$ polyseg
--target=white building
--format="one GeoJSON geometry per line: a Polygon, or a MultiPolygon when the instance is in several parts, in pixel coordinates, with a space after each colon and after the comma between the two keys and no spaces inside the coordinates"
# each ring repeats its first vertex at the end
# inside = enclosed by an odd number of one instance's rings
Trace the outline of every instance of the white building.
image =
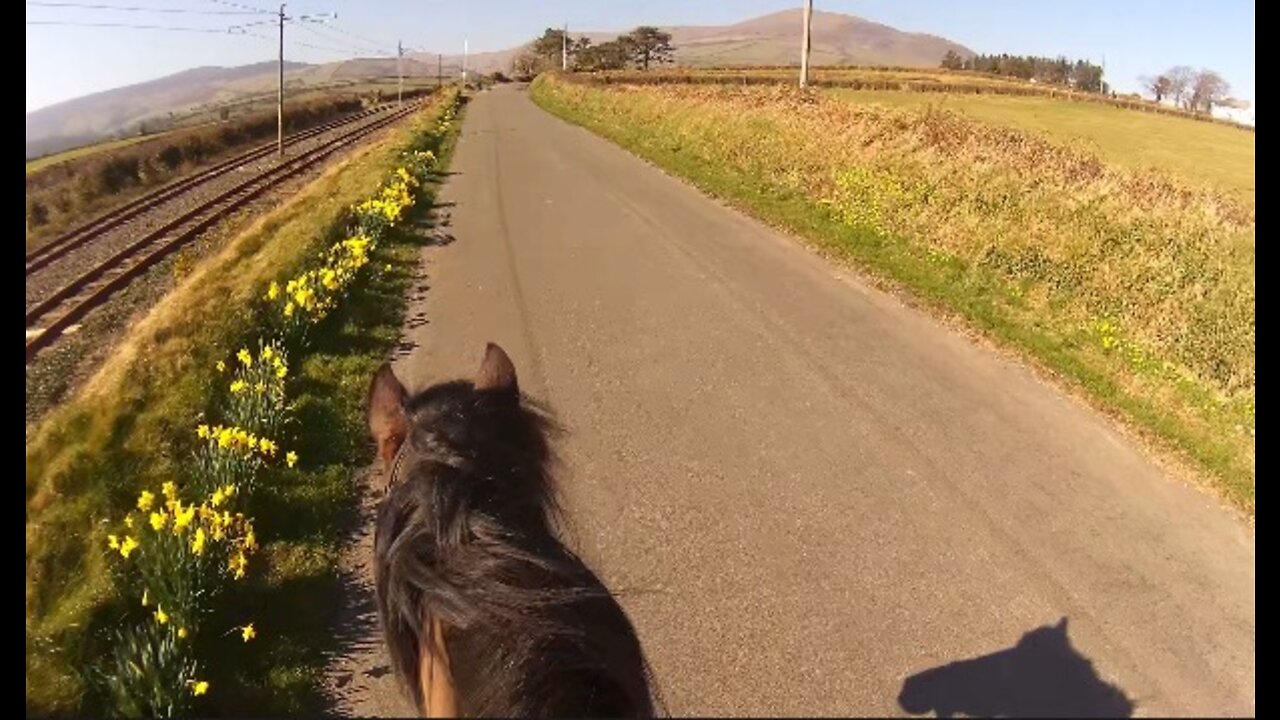
{"type": "Polygon", "coordinates": [[[1222,103],[1213,107],[1212,113],[1214,117],[1254,127],[1254,108],[1250,102],[1230,98],[1222,103]]]}

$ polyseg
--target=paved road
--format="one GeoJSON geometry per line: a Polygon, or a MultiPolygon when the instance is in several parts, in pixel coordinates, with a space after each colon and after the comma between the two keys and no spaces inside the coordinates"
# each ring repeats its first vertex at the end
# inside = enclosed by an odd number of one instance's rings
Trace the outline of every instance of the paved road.
{"type": "Polygon", "coordinates": [[[791,240],[698,194],[605,141],[543,113],[516,87],[479,94],[469,108],[443,200],[450,202],[452,243],[424,250],[425,292],[414,303],[397,371],[413,385],[471,373],[487,340],[499,342],[514,357],[524,389],[549,401],[572,432],[562,443],[563,483],[578,548],[620,595],[637,626],[672,714],[903,714],[933,709],[979,714],[1112,713],[1159,714],[1254,714],[1255,548],[1252,533],[1209,498],[1167,476],[1100,418],[1017,366],[834,268],[791,240]]]}

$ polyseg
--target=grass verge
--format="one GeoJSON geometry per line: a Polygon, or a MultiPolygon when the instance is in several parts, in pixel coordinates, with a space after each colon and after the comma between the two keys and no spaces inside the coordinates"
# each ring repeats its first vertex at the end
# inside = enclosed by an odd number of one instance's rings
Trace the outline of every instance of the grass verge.
{"type": "MultiPolygon", "coordinates": [[[[267,215],[200,268],[139,323],[78,397],[48,415],[29,441],[26,454],[26,704],[28,714],[85,714],[101,708],[80,674],[87,661],[104,653],[104,632],[124,616],[125,602],[114,589],[101,543],[103,522],[128,510],[140,487],[156,486],[173,475],[217,379],[214,362],[233,353],[254,329],[253,307],[269,280],[293,272],[328,243],[346,208],[370,195],[396,166],[400,151],[433,125],[454,94],[451,90],[412,119],[335,167],[277,211],[267,215]]],[[[229,618],[253,614],[260,640],[244,645],[213,637],[202,647],[214,671],[209,714],[250,715],[313,714],[321,709],[317,691],[326,649],[334,638],[329,623],[339,610],[338,556],[342,515],[352,510],[357,496],[350,472],[368,460],[361,410],[369,376],[397,339],[419,239],[411,232],[397,232],[381,246],[374,261],[383,269],[326,322],[312,352],[294,362],[297,372],[290,385],[299,430],[291,442],[303,459],[296,469],[274,472],[253,511],[268,572],[251,573],[250,586],[219,611],[229,618]]],[[[447,159],[453,135],[446,135],[438,148],[420,147],[447,159]]],[[[428,210],[435,187],[427,187],[416,212],[428,210]]],[[[427,221],[420,215],[409,228],[427,221]]]]}
{"type": "Polygon", "coordinates": [[[1254,211],[1224,194],[1188,186],[1159,173],[1116,167],[1078,149],[934,109],[912,110],[859,106],[822,94],[804,97],[780,88],[692,86],[591,86],[546,74],[533,83],[532,96],[542,108],[609,138],[637,155],[847,261],[851,261],[1031,358],[1076,385],[1101,407],[1126,419],[1146,436],[1184,454],[1226,500],[1251,517],[1254,511],[1254,211]]]}

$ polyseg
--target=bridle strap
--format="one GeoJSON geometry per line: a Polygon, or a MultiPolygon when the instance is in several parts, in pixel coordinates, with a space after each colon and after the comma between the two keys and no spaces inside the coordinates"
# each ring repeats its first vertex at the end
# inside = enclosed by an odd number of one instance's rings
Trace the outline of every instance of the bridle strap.
{"type": "Polygon", "coordinates": [[[405,456],[408,443],[407,437],[401,444],[393,461],[388,476],[388,480],[385,487],[389,491],[394,485],[398,478],[399,472],[405,456]]]}

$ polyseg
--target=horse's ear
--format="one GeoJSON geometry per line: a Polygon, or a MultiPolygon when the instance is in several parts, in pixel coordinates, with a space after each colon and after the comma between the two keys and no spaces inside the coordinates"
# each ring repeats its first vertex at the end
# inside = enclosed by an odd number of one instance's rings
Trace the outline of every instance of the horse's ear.
{"type": "Polygon", "coordinates": [[[493,343],[488,343],[475,383],[476,390],[504,390],[512,392],[518,392],[518,387],[515,368],[509,357],[502,348],[493,343]]]}
{"type": "Polygon", "coordinates": [[[389,363],[384,362],[375,374],[369,390],[367,416],[371,436],[377,444],[379,454],[388,469],[407,436],[408,426],[404,405],[407,393],[404,387],[396,377],[389,363]]]}
{"type": "Polygon", "coordinates": [[[1062,634],[1065,635],[1067,630],[1067,624],[1068,620],[1066,616],[1065,616],[1056,624],[1055,629],[1062,634]]]}

